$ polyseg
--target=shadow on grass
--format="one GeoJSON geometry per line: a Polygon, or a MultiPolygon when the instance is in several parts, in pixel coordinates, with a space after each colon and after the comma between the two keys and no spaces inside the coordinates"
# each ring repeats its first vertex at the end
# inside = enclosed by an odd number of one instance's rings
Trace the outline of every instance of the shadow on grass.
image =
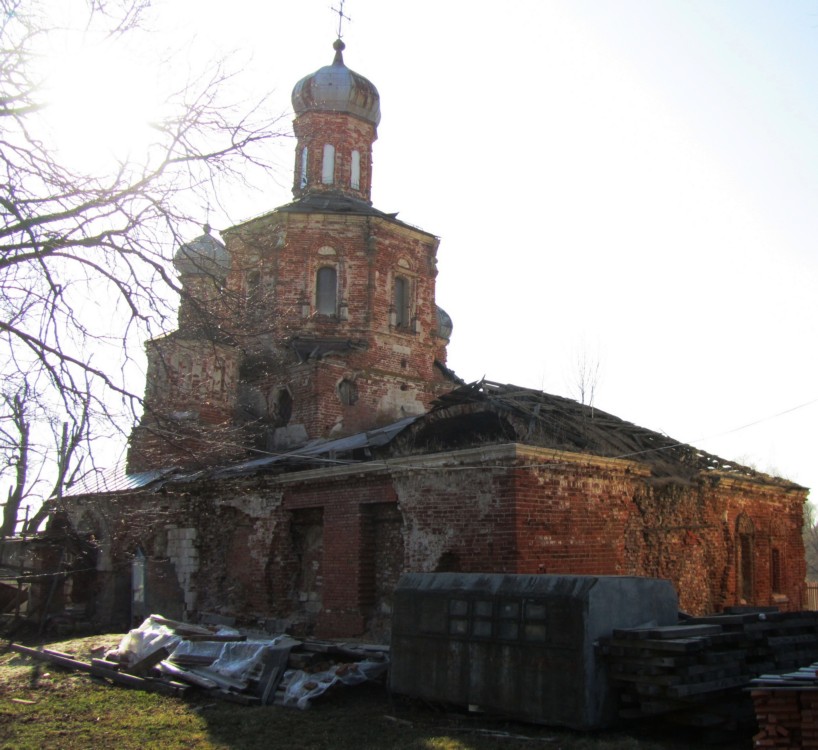
{"type": "MultiPolygon", "coordinates": [[[[307,711],[278,707],[241,707],[219,702],[201,703],[193,708],[206,720],[210,737],[216,745],[235,750],[267,750],[272,747],[324,750],[504,750],[530,750],[537,747],[565,750],[685,750],[706,745],[701,732],[688,732],[663,724],[636,726],[624,731],[589,733],[525,724],[452,710],[398,696],[390,696],[383,686],[363,685],[352,688],[339,688],[320,698],[307,711]]],[[[727,734],[722,749],[731,750],[751,747],[750,737],[727,734]]]]}

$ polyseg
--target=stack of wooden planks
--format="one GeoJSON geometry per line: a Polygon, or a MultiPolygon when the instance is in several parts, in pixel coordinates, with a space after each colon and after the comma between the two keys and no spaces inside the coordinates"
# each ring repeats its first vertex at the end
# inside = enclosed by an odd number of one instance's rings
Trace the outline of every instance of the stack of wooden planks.
{"type": "Polygon", "coordinates": [[[761,612],[718,615],[688,619],[675,626],[637,628],[614,630],[612,636],[600,645],[606,658],[610,676],[617,683],[622,718],[634,718],[690,709],[697,704],[710,703],[715,697],[749,685],[752,679],[766,673],[786,671],[818,659],[818,612],[777,613],[761,612]]]}

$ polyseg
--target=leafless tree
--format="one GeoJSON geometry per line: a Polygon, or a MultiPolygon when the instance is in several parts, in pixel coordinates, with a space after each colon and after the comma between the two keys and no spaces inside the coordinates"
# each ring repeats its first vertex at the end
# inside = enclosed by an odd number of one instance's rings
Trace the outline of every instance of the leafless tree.
{"type": "Polygon", "coordinates": [[[576,399],[582,404],[593,408],[595,401],[596,391],[599,384],[601,375],[599,358],[590,355],[585,347],[577,354],[576,363],[576,368],[574,372],[573,390],[576,395],[576,399]]]}
{"type": "Polygon", "coordinates": [[[83,474],[82,448],[90,443],[93,436],[88,434],[90,402],[80,404],[82,411],[75,415],[58,415],[39,399],[35,382],[25,382],[19,391],[0,394],[4,409],[0,418],[0,473],[13,477],[3,509],[0,538],[12,536],[21,524],[20,511],[23,504],[49,497],[31,517],[26,518],[24,532],[35,532],[51,510],[60,504],[62,490],[71,486],[83,474]]]}
{"type": "Polygon", "coordinates": [[[12,536],[16,529],[17,519],[20,507],[27,494],[31,431],[31,426],[27,410],[27,387],[23,386],[22,391],[13,394],[7,393],[3,395],[4,414],[0,423],[0,448],[4,462],[3,469],[14,473],[14,482],[9,490],[7,499],[4,505],[2,526],[0,524],[0,538],[12,536]]]}
{"type": "MultiPolygon", "coordinates": [[[[80,445],[100,426],[138,411],[139,398],[129,389],[123,363],[130,362],[129,341],[140,341],[168,329],[175,313],[175,294],[180,292],[169,262],[175,247],[190,236],[192,219],[185,207],[217,204],[216,188],[231,180],[244,181],[251,166],[265,167],[262,147],[277,134],[277,117],[264,116],[262,106],[246,107],[224,103],[223,93],[231,78],[220,63],[195,79],[186,81],[168,98],[162,119],[152,123],[153,140],[143,153],[117,161],[115,168],[100,175],[68,166],[52,143],[43,115],[47,107],[36,61],[50,32],[45,6],[36,1],[0,0],[0,309],[0,371],[7,396],[0,401],[0,424],[7,426],[0,479],[11,477],[13,488],[3,526],[4,533],[13,528],[14,506],[29,489],[36,452],[32,444],[33,388],[36,381],[36,401],[47,406],[59,426],[52,459],[59,486],[72,474],[71,462],[82,454],[80,445]],[[116,358],[105,361],[105,349],[115,349],[116,358]]],[[[148,0],[87,0],[87,16],[81,23],[117,35],[140,33],[139,23],[148,0]]]]}

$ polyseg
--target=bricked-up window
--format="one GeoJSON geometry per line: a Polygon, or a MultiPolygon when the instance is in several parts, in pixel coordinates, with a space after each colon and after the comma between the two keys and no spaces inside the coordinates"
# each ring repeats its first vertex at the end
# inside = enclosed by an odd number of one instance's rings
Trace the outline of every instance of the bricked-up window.
{"type": "Polygon", "coordinates": [[[291,514],[290,527],[290,537],[293,560],[292,590],[291,595],[301,610],[302,616],[306,618],[308,626],[322,609],[323,587],[323,508],[310,508],[293,510],[291,514]]]}
{"type": "Polygon", "coordinates": [[[774,547],[771,551],[771,577],[772,593],[781,593],[783,590],[782,576],[781,559],[780,549],[774,547]]]}
{"type": "Polygon", "coordinates": [[[738,516],[736,528],[737,540],[737,591],[739,600],[752,604],[754,596],[754,543],[755,529],[752,521],[745,513],[738,516]]]}
{"type": "Polygon", "coordinates": [[[336,315],[337,311],[337,272],[335,268],[330,266],[324,266],[318,270],[316,278],[316,306],[319,314],[330,315],[336,315]]]}
{"type": "Polygon", "coordinates": [[[393,302],[395,310],[395,326],[403,328],[408,328],[410,324],[410,286],[409,282],[406,278],[398,276],[394,281],[394,298],[393,302]]]}
{"type": "Polygon", "coordinates": [[[325,184],[334,184],[335,162],[335,148],[330,144],[325,144],[323,148],[322,177],[322,182],[325,184]]]}
{"type": "Polygon", "coordinates": [[[308,183],[308,147],[305,146],[302,150],[301,154],[300,177],[300,186],[302,189],[306,187],[308,183]]]}
{"type": "Polygon", "coordinates": [[[360,152],[354,149],[351,154],[351,162],[350,185],[352,189],[360,189],[360,152]]]}

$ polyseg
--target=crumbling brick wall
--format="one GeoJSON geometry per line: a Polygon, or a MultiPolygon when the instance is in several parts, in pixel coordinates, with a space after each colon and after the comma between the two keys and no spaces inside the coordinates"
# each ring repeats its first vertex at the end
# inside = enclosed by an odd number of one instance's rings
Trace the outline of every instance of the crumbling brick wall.
{"type": "Polygon", "coordinates": [[[694,614],[713,612],[733,604],[775,605],[785,609],[800,609],[805,566],[800,532],[805,489],[715,474],[659,481],[638,463],[512,444],[496,445],[301,472],[166,484],[161,491],[69,499],[74,527],[94,535],[99,542],[100,610],[127,610],[130,563],[137,548],[175,574],[187,617],[215,611],[254,625],[270,619],[301,633],[344,637],[368,632],[387,637],[392,588],[402,572],[446,571],[649,576],[670,579],[677,589],[682,609],[694,614]]]}

